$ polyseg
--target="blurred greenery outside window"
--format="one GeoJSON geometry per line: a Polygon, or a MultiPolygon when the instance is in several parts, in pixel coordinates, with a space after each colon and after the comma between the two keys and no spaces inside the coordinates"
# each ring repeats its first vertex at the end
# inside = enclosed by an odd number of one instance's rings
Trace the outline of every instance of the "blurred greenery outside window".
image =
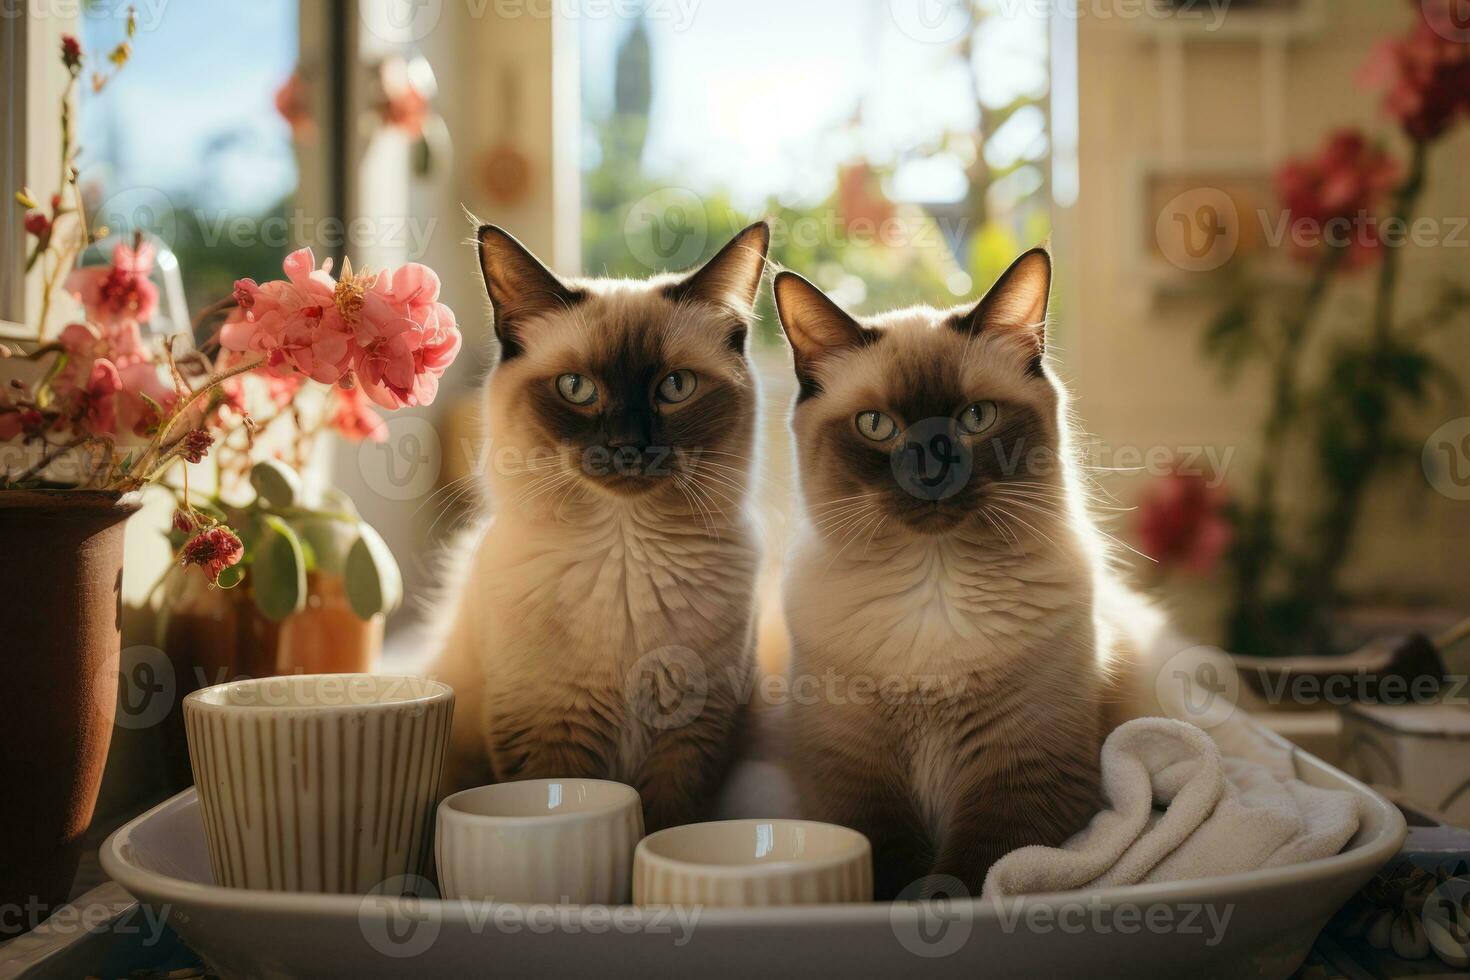
{"type": "MultiPolygon", "coordinates": [[[[312,241],[311,230],[293,219],[298,173],[291,128],[276,107],[276,95],[292,73],[298,57],[299,11],[296,0],[256,0],[245,5],[222,0],[192,0],[185,4],[168,4],[153,22],[141,22],[131,62],[99,95],[83,84],[79,103],[81,183],[93,224],[105,225],[114,236],[130,237],[138,230],[154,236],[177,257],[186,302],[193,313],[230,293],[234,280],[247,277],[261,281],[280,277],[282,260],[299,241],[312,241]]],[[[81,41],[88,54],[107,51],[121,39],[124,27],[115,3],[88,3],[84,10],[81,41]]],[[[91,249],[83,263],[109,261],[107,249],[91,249]]]]}
{"type": "MultiPolygon", "coordinates": [[[[1000,14],[1001,0],[951,0],[952,38],[905,23],[889,0],[814,0],[796,7],[778,0],[753,0],[741,5],[703,4],[686,24],[659,14],[668,5],[653,5],[639,20],[588,20],[581,24],[583,149],[582,254],[586,274],[638,277],[707,260],[735,231],[762,214],[774,219],[773,261],[807,275],[844,305],[860,314],[921,303],[944,307],[978,297],[1023,249],[1047,239],[1051,230],[1052,196],[1049,22],[1000,14]]],[[[760,337],[772,343],[780,330],[764,296],[760,337]]]]}

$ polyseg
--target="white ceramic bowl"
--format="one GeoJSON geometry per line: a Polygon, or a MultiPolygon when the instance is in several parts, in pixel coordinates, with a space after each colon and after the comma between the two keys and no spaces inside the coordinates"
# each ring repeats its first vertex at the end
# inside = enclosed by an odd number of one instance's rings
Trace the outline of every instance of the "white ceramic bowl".
{"type": "Polygon", "coordinates": [[[215,882],[230,887],[286,892],[367,893],[382,890],[398,893],[416,887],[413,879],[425,872],[433,814],[452,716],[454,693],[446,684],[419,677],[339,674],[282,676],[230,682],[191,693],[182,702],[187,738],[215,882]]]}
{"type": "Polygon", "coordinates": [[[855,830],[815,821],[750,819],[711,822],[674,827],[652,834],[638,844],[634,861],[633,904],[735,907],[870,902],[873,897],[871,849],[867,838],[855,830]]]}
{"type": "Polygon", "coordinates": [[[633,851],[643,833],[642,804],[636,789],[621,783],[597,779],[563,778],[509,782],[470,789],[449,796],[439,805],[435,849],[441,895],[446,899],[487,900],[516,904],[622,904],[628,900],[633,851]]]}

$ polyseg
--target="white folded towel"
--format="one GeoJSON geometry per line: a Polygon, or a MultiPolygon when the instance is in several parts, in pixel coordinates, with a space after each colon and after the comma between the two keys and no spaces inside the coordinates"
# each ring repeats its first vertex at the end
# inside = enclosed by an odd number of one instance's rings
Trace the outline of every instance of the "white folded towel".
{"type": "Polygon", "coordinates": [[[1289,775],[1288,759],[1270,757],[1277,747],[1261,745],[1257,761],[1224,757],[1213,739],[1193,724],[1164,718],[1142,718],[1120,725],[1105,741],[1100,759],[1106,806],[1089,825],[1059,847],[1027,846],[1005,855],[990,868],[983,891],[989,897],[1199,878],[1297,863],[1337,853],[1354,835],[1360,822],[1355,797],[1349,792],[1314,788],[1289,775]]]}

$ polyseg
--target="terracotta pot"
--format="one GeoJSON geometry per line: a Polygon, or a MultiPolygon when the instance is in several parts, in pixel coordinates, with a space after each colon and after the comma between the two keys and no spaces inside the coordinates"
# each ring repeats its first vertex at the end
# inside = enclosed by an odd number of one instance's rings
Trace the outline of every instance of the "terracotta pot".
{"type": "MultiPolygon", "coordinates": [[[[124,523],[140,506],[137,499],[101,491],[0,491],[0,633],[4,638],[0,670],[0,786],[7,802],[0,809],[0,906],[22,907],[20,929],[30,928],[68,897],[79,856],[76,845],[89,829],[113,728],[120,635],[124,523]]],[[[15,928],[11,917],[0,928],[15,928]]]]}
{"type": "Polygon", "coordinates": [[[375,669],[382,644],[384,621],[380,614],[365,622],[356,616],[348,600],[341,576],[310,573],[308,577],[308,593],[306,609],[281,623],[275,667],[277,673],[372,673],[375,669]]]}

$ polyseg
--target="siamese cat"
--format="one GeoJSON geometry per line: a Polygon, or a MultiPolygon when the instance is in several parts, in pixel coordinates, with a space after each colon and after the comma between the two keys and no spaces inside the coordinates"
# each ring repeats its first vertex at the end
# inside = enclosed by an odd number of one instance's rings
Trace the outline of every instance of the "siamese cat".
{"type": "Polygon", "coordinates": [[[454,786],[542,777],[596,777],[626,782],[640,791],[649,830],[693,820],[705,809],[731,759],[753,661],[753,590],[759,561],[757,536],[748,510],[756,436],[757,388],[746,344],[771,235],[764,221],[742,231],[701,269],[642,281],[559,278],[508,233],[489,224],[478,230],[479,255],[501,354],[487,387],[488,455],[484,476],[493,513],[454,573],[454,618],[435,672],[458,688],[464,708],[455,719],[449,778],[454,786]]]}
{"type": "Polygon", "coordinates": [[[792,700],[785,723],[787,751],[806,815],[861,829],[873,844],[880,897],[889,897],[929,875],[953,875],[977,896],[990,863],[1020,845],[1062,843],[1099,809],[1099,745],[1111,726],[1105,715],[1114,634],[1095,612],[1109,572],[1073,470],[1065,392],[1047,367],[1045,327],[1052,270],[1046,250],[1023,254],[976,306],[957,310],[912,308],[858,321],[803,278],[784,271],[774,281],[779,318],[793,350],[799,390],[792,420],[800,488],[799,526],[785,572],[784,603],[792,640],[792,690],[805,678],[822,678],[824,697],[792,700]]]}

